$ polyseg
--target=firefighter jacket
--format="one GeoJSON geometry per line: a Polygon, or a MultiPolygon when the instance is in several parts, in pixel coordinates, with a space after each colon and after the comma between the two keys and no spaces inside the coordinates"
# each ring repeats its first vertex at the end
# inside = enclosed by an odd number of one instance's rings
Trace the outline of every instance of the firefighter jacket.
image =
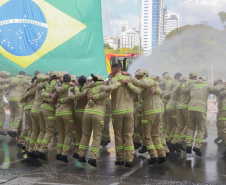
{"type": "Polygon", "coordinates": [[[218,90],[222,90],[217,92],[216,93],[215,95],[217,96],[218,104],[218,111],[221,112],[226,112],[226,86],[222,85],[218,85],[215,87],[220,89],[218,90]]]}
{"type": "MultiPolygon", "coordinates": [[[[172,89],[174,85],[174,81],[176,80],[170,79],[166,80],[165,80],[159,84],[160,88],[164,90],[161,91],[161,97],[164,97],[165,94],[170,92],[172,89]]],[[[168,95],[168,98],[162,98],[162,101],[167,104],[169,101],[170,97],[168,95]]]]}
{"type": "Polygon", "coordinates": [[[2,85],[0,81],[1,86],[0,84],[0,107],[4,106],[3,105],[3,103],[2,100],[3,102],[4,91],[9,88],[9,85],[5,84],[6,85],[2,85]]]}
{"type": "MultiPolygon", "coordinates": [[[[69,91],[69,97],[76,102],[75,104],[75,108],[74,110],[76,114],[80,113],[84,113],[86,105],[87,105],[88,101],[86,96],[78,98],[78,96],[77,98],[73,92],[71,92],[71,90],[75,89],[74,88],[70,88],[72,89],[69,91]]],[[[79,86],[78,88],[80,92],[86,91],[87,93],[87,89],[84,88],[87,86],[79,86]]]]}
{"type": "MultiPolygon", "coordinates": [[[[134,94],[129,88],[122,86],[119,85],[118,87],[113,90],[112,90],[111,94],[112,102],[111,100],[112,108],[112,115],[123,114],[125,114],[133,112],[134,110],[133,100],[135,96],[134,95],[134,94]]],[[[129,82],[131,82],[131,87],[135,87],[134,86],[132,83],[132,78],[128,76],[125,76],[120,73],[119,73],[115,75],[115,77],[111,79],[109,88],[110,87],[115,86],[117,86],[118,80],[123,79],[121,80],[126,80],[129,82]]]]}
{"type": "Polygon", "coordinates": [[[129,83],[127,87],[134,92],[138,94],[140,94],[140,96],[142,104],[142,110],[143,116],[147,116],[152,114],[163,113],[164,111],[164,107],[160,97],[161,91],[159,87],[160,86],[157,86],[155,95],[151,93],[151,89],[153,88],[155,84],[154,80],[153,80],[148,77],[145,77],[138,81],[140,81],[140,83],[135,82],[135,84],[139,86],[140,87],[136,87],[129,83]]]}
{"type": "Polygon", "coordinates": [[[61,87],[57,86],[55,88],[56,95],[57,93],[58,101],[56,107],[56,111],[55,115],[58,116],[65,116],[69,115],[73,116],[74,104],[69,97],[69,83],[63,83],[61,87]]]}
{"type": "Polygon", "coordinates": [[[56,99],[53,99],[49,96],[52,94],[54,94],[56,86],[58,85],[57,80],[53,80],[49,82],[44,82],[43,90],[42,91],[41,95],[43,98],[43,105],[42,103],[41,108],[51,111],[55,111],[55,109],[56,99]]]}
{"type": "Polygon", "coordinates": [[[172,87],[173,89],[169,92],[164,94],[166,95],[162,96],[164,97],[162,98],[169,99],[169,101],[167,105],[166,106],[166,110],[175,110],[177,109],[177,105],[180,99],[180,87],[179,82],[175,80],[172,87]]]}
{"type": "Polygon", "coordinates": [[[98,115],[103,117],[105,116],[106,106],[106,97],[107,99],[110,95],[110,92],[106,92],[102,90],[100,90],[100,87],[104,85],[102,85],[96,84],[95,86],[91,88],[85,89],[81,92],[80,92],[78,87],[76,88],[75,89],[75,93],[74,97],[77,98],[85,98],[90,95],[92,95],[93,99],[93,100],[88,101],[87,105],[86,105],[84,113],[87,114],[93,114],[98,115]]]}
{"type": "Polygon", "coordinates": [[[188,111],[195,111],[200,112],[206,114],[207,110],[207,101],[209,94],[215,94],[222,89],[224,88],[222,87],[215,87],[211,85],[206,82],[198,80],[194,83],[191,84],[184,89],[183,89],[182,93],[190,93],[191,99],[188,106],[188,111]]]}
{"type": "Polygon", "coordinates": [[[34,87],[30,89],[27,91],[28,92],[24,94],[20,102],[20,103],[24,105],[24,110],[31,110],[34,103],[36,91],[36,87],[34,87]]]}
{"type": "Polygon", "coordinates": [[[35,113],[39,113],[40,107],[42,103],[43,99],[43,97],[41,95],[42,91],[44,87],[44,82],[39,82],[41,83],[37,83],[35,87],[35,97],[31,112],[35,113]]]}
{"type": "Polygon", "coordinates": [[[24,78],[25,77],[21,75],[17,75],[17,76],[10,78],[2,80],[1,82],[11,84],[16,84],[16,86],[11,86],[9,87],[9,91],[8,100],[11,101],[20,102],[20,101],[22,97],[26,92],[30,81],[24,78]]]}

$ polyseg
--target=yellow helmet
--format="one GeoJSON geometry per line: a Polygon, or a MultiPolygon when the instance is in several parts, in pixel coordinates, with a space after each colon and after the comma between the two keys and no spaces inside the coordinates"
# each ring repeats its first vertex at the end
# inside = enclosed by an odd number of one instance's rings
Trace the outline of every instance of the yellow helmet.
{"type": "Polygon", "coordinates": [[[189,75],[189,77],[197,77],[198,76],[196,72],[191,72],[189,75]]]}
{"type": "Polygon", "coordinates": [[[43,74],[38,74],[37,77],[37,81],[38,83],[43,81],[46,80],[46,76],[43,74]]]}
{"type": "Polygon", "coordinates": [[[98,74],[96,75],[95,75],[98,79],[98,81],[104,81],[104,77],[98,74]]]}
{"type": "Polygon", "coordinates": [[[148,71],[144,69],[139,69],[141,70],[136,71],[135,76],[139,76],[148,77],[149,76],[149,72],[148,71]]]}
{"type": "Polygon", "coordinates": [[[52,74],[56,76],[56,78],[59,78],[64,76],[60,71],[56,71],[52,74]]]}
{"type": "Polygon", "coordinates": [[[0,74],[0,76],[4,76],[7,75],[7,76],[11,73],[7,73],[6,71],[1,71],[0,74]]]}

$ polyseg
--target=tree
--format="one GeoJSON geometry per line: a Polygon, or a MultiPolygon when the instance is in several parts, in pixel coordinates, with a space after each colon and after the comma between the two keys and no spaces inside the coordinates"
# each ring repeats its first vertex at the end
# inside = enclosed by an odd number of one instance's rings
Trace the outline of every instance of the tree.
{"type": "MultiPolygon", "coordinates": [[[[155,52],[143,61],[148,61],[150,65],[151,70],[159,75],[164,71],[168,71],[172,74],[180,71],[183,75],[187,75],[190,71],[196,71],[200,75],[207,76],[212,66],[218,77],[224,77],[225,72],[224,68],[225,62],[226,55],[225,51],[226,47],[226,31],[217,30],[210,26],[204,25],[196,25],[192,26],[188,25],[181,28],[175,30],[171,32],[161,46],[159,46],[155,52]]],[[[142,61],[142,59],[139,60],[142,61]]]]}
{"type": "Polygon", "coordinates": [[[139,53],[139,54],[143,52],[144,51],[142,47],[140,46],[135,46],[134,45],[133,50],[135,53],[139,53]]]}
{"type": "Polygon", "coordinates": [[[220,12],[218,13],[220,14],[218,14],[223,25],[226,30],[226,12],[222,12],[224,11],[220,12]]]}
{"type": "Polygon", "coordinates": [[[105,45],[104,43],[104,48],[107,49],[113,49],[107,42],[105,45]]]}

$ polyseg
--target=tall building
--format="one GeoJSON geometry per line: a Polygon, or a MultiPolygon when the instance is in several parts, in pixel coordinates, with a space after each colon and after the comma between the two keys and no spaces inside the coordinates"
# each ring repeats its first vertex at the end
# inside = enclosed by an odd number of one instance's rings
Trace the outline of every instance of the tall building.
{"type": "Polygon", "coordinates": [[[140,32],[135,29],[136,28],[127,28],[123,27],[122,30],[120,37],[120,48],[133,48],[135,46],[140,46],[140,32]]]}
{"type": "Polygon", "coordinates": [[[159,45],[163,42],[164,36],[164,14],[165,8],[163,2],[163,0],[142,0],[142,6],[141,25],[141,44],[145,55],[151,54],[152,51],[159,45]]]}
{"type": "Polygon", "coordinates": [[[165,31],[165,35],[169,34],[170,32],[178,28],[179,28],[179,16],[177,15],[173,15],[170,14],[166,15],[166,22],[165,31]]]}

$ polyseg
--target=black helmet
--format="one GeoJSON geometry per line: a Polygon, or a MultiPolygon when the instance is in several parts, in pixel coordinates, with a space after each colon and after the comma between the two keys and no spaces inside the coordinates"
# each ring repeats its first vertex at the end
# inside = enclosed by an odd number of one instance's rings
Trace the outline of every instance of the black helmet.
{"type": "Polygon", "coordinates": [[[69,74],[65,74],[63,77],[63,82],[70,82],[71,80],[71,76],[69,74]]]}
{"type": "Polygon", "coordinates": [[[78,78],[78,82],[80,86],[84,86],[85,82],[86,84],[87,78],[85,76],[81,76],[78,78]]]}

